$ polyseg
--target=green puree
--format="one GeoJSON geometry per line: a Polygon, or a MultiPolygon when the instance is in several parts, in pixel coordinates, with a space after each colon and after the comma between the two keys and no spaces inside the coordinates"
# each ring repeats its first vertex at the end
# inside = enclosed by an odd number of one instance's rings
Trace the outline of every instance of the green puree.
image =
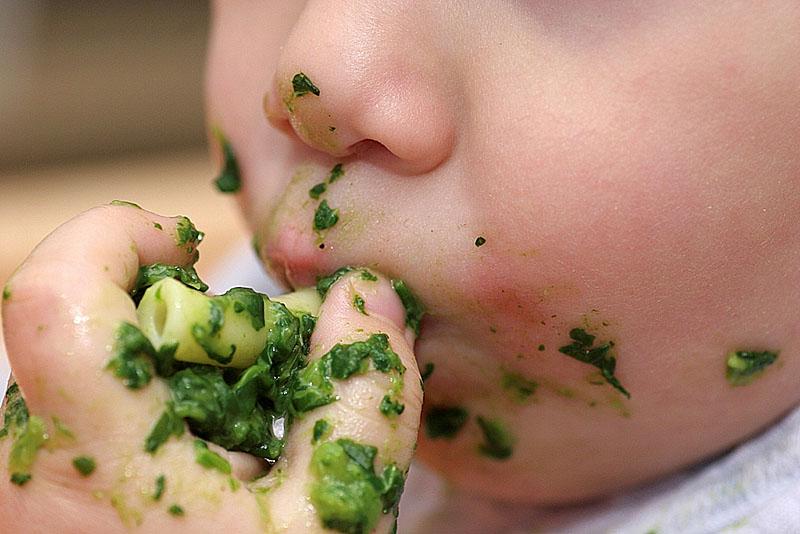
{"type": "Polygon", "coordinates": [[[348,439],[339,439],[334,442],[326,442],[318,446],[313,453],[310,469],[314,479],[311,490],[310,496],[324,527],[349,534],[365,534],[373,530],[382,514],[393,513],[397,518],[399,501],[404,487],[404,473],[394,464],[387,465],[380,474],[375,473],[374,462],[377,451],[376,447],[360,444],[348,439]]]}
{"type": "Polygon", "coordinates": [[[465,408],[457,406],[432,406],[427,412],[425,418],[425,425],[426,435],[431,439],[441,438],[452,439],[458,434],[468,420],[469,414],[465,408]]]}
{"type": "Polygon", "coordinates": [[[750,383],[756,378],[760,376],[768,366],[772,365],[778,359],[778,352],[766,351],[739,350],[729,353],[726,363],[726,377],[730,384],[734,386],[742,386],[750,383]]]}
{"type": "Polygon", "coordinates": [[[610,341],[594,347],[595,336],[587,333],[586,331],[580,328],[574,328],[569,333],[572,342],[559,348],[558,351],[580,361],[597,367],[600,371],[605,381],[619,391],[628,398],[630,398],[630,394],[622,385],[614,375],[616,363],[616,358],[612,355],[611,350],[615,344],[610,341]]]}
{"type": "Polygon", "coordinates": [[[8,389],[5,396],[6,406],[4,416],[4,425],[0,433],[0,439],[10,436],[14,439],[9,456],[9,470],[11,474],[10,479],[12,483],[21,486],[31,480],[30,471],[40,448],[47,442],[48,436],[45,425],[42,419],[36,416],[31,416],[17,384],[12,384],[8,389]]]}
{"type": "Polygon", "coordinates": [[[239,191],[241,186],[241,182],[239,166],[231,144],[224,134],[220,130],[215,128],[214,134],[220,145],[223,156],[223,165],[214,183],[219,191],[225,193],[233,193],[239,191]]]}

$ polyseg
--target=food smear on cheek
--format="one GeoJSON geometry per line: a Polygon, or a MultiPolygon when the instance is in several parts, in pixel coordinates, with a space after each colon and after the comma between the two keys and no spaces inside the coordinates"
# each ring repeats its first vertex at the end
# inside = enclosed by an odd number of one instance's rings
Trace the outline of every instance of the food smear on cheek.
{"type": "Polygon", "coordinates": [[[215,127],[213,130],[213,134],[220,146],[223,158],[222,166],[219,173],[214,182],[219,191],[225,193],[234,193],[239,191],[241,187],[241,180],[238,162],[231,144],[227,138],[220,129],[215,127]]]}
{"type": "Polygon", "coordinates": [[[469,417],[469,413],[465,408],[458,406],[448,406],[440,405],[430,407],[425,414],[425,427],[426,435],[432,439],[442,438],[449,439],[453,439],[462,429],[466,423],[469,417]]]}
{"type": "Polygon", "coordinates": [[[90,457],[86,456],[80,456],[73,459],[72,464],[75,469],[79,472],[81,476],[86,477],[90,475],[95,471],[96,467],[96,463],[94,459],[90,457]]]}
{"type": "Polygon", "coordinates": [[[777,351],[767,351],[737,350],[729,353],[726,362],[726,377],[729,383],[733,386],[742,386],[747,385],[763,374],[767,367],[771,366],[777,359],[779,354],[777,351]]]}
{"type": "Polygon", "coordinates": [[[613,340],[594,347],[595,336],[587,333],[583,328],[573,328],[569,333],[571,343],[557,349],[562,353],[584,363],[597,367],[600,371],[605,381],[629,399],[631,394],[626,390],[615,376],[616,360],[612,352],[614,345],[613,340]]]}
{"type": "Polygon", "coordinates": [[[513,453],[514,438],[503,423],[495,419],[490,419],[479,416],[475,418],[483,435],[483,441],[479,446],[479,452],[486,457],[497,460],[505,460],[511,457],[513,453]]]}
{"type": "Polygon", "coordinates": [[[501,385],[503,389],[511,395],[512,399],[518,403],[523,404],[531,400],[537,389],[538,383],[525,377],[518,373],[512,372],[505,372],[502,377],[501,385]]]}

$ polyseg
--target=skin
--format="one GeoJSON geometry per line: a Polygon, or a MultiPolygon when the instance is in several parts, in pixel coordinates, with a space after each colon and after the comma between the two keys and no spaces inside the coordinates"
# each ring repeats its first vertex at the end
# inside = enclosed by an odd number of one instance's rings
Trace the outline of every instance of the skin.
{"type": "MultiPolygon", "coordinates": [[[[795,214],[800,191],[800,88],[800,9],[795,2],[773,2],[767,11],[744,1],[715,6],[693,2],[548,5],[540,2],[443,2],[274,0],[270,2],[225,2],[215,6],[207,81],[209,122],[225,131],[238,156],[243,182],[238,199],[259,243],[262,259],[287,286],[302,286],[344,264],[365,265],[406,280],[429,309],[415,350],[418,361],[437,365],[426,386],[427,404],[458,404],[476,415],[502,419],[517,437],[513,457],[501,462],[477,454],[481,436],[473,418],[454,441],[420,439],[417,456],[460,488],[498,499],[537,504],[574,503],[631,487],[720,453],[764,428],[798,403],[800,333],[793,318],[800,299],[800,220],[795,214]],[[557,352],[577,325],[615,344],[616,376],[632,394],[630,401],[586,379],[594,369],[557,352]],[[748,387],[732,388],[725,380],[725,354],[738,348],[780,350],[780,360],[748,387]],[[339,223],[319,237],[310,227],[316,203],[306,193],[340,161],[346,172],[323,197],[341,214],[339,223]],[[541,384],[531,402],[522,403],[501,386],[504,371],[516,372],[541,384]],[[320,95],[290,99],[290,79],[301,70],[322,90],[320,95]]],[[[139,262],[190,260],[138,214],[104,208],[83,216],[40,247],[12,280],[3,312],[10,359],[33,412],[61,417],[83,441],[73,450],[40,453],[31,483],[22,490],[0,479],[10,504],[0,510],[2,526],[28,516],[61,530],[76,507],[99,527],[122,526],[108,503],[90,505],[89,484],[115,482],[129,460],[110,454],[108,442],[135,448],[157,414],[102,371],[115,320],[134,317],[124,293],[139,262]],[[99,469],[86,481],[75,476],[69,463],[77,453],[95,456],[99,469]],[[71,386],[86,383],[86,398],[65,400],[56,385],[71,386]],[[92,329],[82,317],[98,317],[92,329]],[[34,324],[48,327],[37,337],[34,324]]],[[[189,488],[222,482],[193,466],[188,443],[173,441],[163,453],[189,488]]],[[[250,529],[257,514],[252,500],[224,491],[212,519],[250,529]]],[[[135,467],[128,491],[154,479],[162,464],[135,467]]],[[[202,525],[213,512],[189,500],[183,525],[202,525]]],[[[148,526],[175,521],[160,509],[143,511],[148,526]]],[[[392,345],[411,367],[411,351],[395,331],[392,345]]],[[[365,321],[346,298],[353,324],[365,321]]]]}
{"type": "Polygon", "coordinates": [[[437,370],[426,385],[426,404],[458,404],[478,415],[502,418],[517,438],[513,457],[503,463],[477,454],[480,431],[473,418],[454,441],[420,439],[417,456],[459,487],[498,499],[540,504],[578,502],[639,484],[718,454],[769,425],[800,401],[794,378],[800,371],[800,334],[793,316],[800,300],[800,219],[795,215],[800,191],[800,55],[800,6],[790,1],[772,3],[767,11],[749,2],[585,3],[504,2],[307,1],[221,2],[215,6],[207,78],[207,118],[227,134],[238,156],[244,182],[238,198],[272,273],[294,288],[345,264],[366,265],[406,280],[429,309],[415,352],[420,363],[434,362],[437,370]],[[614,340],[618,379],[633,395],[628,401],[607,385],[591,385],[586,378],[596,369],[559,353],[573,327],[584,327],[601,341],[614,340]],[[732,388],[725,380],[726,352],[745,349],[780,350],[780,360],[748,387],[732,388]],[[319,238],[310,227],[316,205],[306,192],[341,161],[346,172],[323,196],[340,214],[340,222],[319,238]],[[519,403],[500,386],[504,370],[541,382],[533,402],[519,403]],[[303,71],[322,93],[291,99],[291,78],[303,71]]]}
{"type": "MultiPolygon", "coordinates": [[[[149,532],[176,530],[194,532],[205,530],[211,520],[240,532],[324,532],[308,499],[312,428],[317,418],[325,418],[335,425],[331,439],[343,437],[378,446],[377,469],[392,461],[405,470],[409,465],[419,422],[421,391],[412,350],[414,336],[404,325],[405,311],[386,279],[368,283],[351,276],[342,278],[331,289],[320,310],[318,323],[311,340],[310,361],[323,356],[335,343],[352,343],[379,331],[387,334],[391,345],[409,371],[401,394],[407,409],[393,421],[381,416],[376,406],[390,385],[387,375],[375,371],[335,384],[335,393],[343,399],[313,411],[292,426],[284,456],[266,479],[247,484],[263,467],[250,455],[229,453],[211,444],[210,448],[228,458],[242,487],[232,492],[226,475],[197,465],[190,433],[171,439],[152,456],[143,451],[143,441],[158,418],[169,395],[166,384],[156,379],[139,392],[127,389],[105,367],[110,358],[116,329],[121,321],[137,322],[134,304],[127,295],[140,265],[162,262],[186,266],[194,259],[184,246],[176,246],[174,235],[176,221],[134,207],[104,206],[89,211],[66,223],[40,244],[10,280],[12,297],[3,302],[3,324],[11,367],[31,413],[46,421],[53,439],[49,448],[40,450],[31,472],[32,480],[22,487],[11,484],[6,460],[0,464],[0,530],[48,532],[125,532],[135,526],[149,532]],[[97,468],[89,477],[80,477],[71,463],[76,456],[91,456],[97,468]],[[151,499],[158,475],[166,476],[166,489],[160,501],[151,499]],[[75,438],[60,437],[51,424],[53,416],[69,429],[75,438]],[[353,308],[351,303],[356,290],[364,299],[368,317],[353,308]],[[186,515],[177,519],[166,511],[173,504],[181,505],[186,515]],[[163,230],[154,229],[153,222],[161,223],[163,230]]],[[[383,515],[376,531],[389,531],[394,517],[383,515]]],[[[0,458],[7,459],[12,439],[0,440],[0,458]]]]}

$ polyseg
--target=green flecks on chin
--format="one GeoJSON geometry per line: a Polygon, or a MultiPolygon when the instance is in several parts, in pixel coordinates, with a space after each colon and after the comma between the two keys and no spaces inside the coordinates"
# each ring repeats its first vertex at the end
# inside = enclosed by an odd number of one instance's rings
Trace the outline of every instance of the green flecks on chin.
{"type": "Polygon", "coordinates": [[[740,350],[730,352],[727,357],[726,364],[726,377],[729,383],[733,386],[741,386],[749,384],[758,377],[771,365],[777,360],[779,353],[776,351],[765,351],[740,350]]]}
{"type": "Polygon", "coordinates": [[[498,460],[505,460],[511,457],[513,450],[514,438],[503,423],[495,419],[489,419],[479,416],[476,419],[485,440],[479,446],[479,452],[483,455],[490,458],[498,460]]]}
{"type": "Polygon", "coordinates": [[[582,362],[598,368],[606,382],[616,389],[630,399],[630,393],[626,390],[615,376],[616,359],[611,352],[614,345],[612,340],[594,347],[595,336],[588,333],[583,328],[573,328],[568,335],[573,342],[558,349],[562,353],[582,362]]]}

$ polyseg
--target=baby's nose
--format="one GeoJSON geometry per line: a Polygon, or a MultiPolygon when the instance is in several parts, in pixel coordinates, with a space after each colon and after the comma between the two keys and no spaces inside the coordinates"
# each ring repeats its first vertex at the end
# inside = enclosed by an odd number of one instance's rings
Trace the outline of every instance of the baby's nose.
{"type": "Polygon", "coordinates": [[[308,3],[286,42],[277,66],[272,85],[265,95],[264,111],[273,126],[293,132],[311,147],[338,157],[360,152],[366,158],[376,158],[400,172],[416,174],[426,172],[438,166],[450,156],[456,139],[459,94],[457,66],[449,59],[435,20],[425,16],[424,3],[409,2],[313,0],[308,3]]]}

